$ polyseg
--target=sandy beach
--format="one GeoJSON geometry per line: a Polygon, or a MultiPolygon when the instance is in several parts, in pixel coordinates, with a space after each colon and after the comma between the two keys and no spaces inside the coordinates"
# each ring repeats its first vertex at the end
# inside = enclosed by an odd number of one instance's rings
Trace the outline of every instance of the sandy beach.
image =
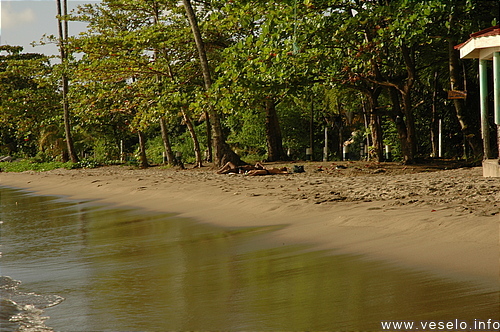
{"type": "Polygon", "coordinates": [[[363,255],[369,259],[381,259],[406,267],[429,270],[437,274],[460,279],[477,281],[493,287],[499,286],[500,178],[483,178],[481,168],[467,168],[447,169],[443,166],[403,166],[393,163],[344,162],[340,163],[304,162],[306,172],[282,175],[254,176],[216,174],[213,168],[185,169],[154,167],[144,170],[118,166],[71,170],[61,169],[46,172],[0,173],[0,186],[18,188],[45,195],[62,195],[69,199],[94,200],[100,203],[139,208],[153,211],[174,213],[214,225],[235,227],[254,226],[284,226],[273,232],[273,238],[277,244],[301,243],[310,245],[311,249],[363,255]]]}

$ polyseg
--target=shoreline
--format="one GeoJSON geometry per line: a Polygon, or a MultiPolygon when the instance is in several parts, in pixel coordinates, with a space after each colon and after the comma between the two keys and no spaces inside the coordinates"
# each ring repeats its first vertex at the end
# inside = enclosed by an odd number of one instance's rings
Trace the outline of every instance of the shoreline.
{"type": "Polygon", "coordinates": [[[62,196],[68,199],[89,200],[112,205],[168,213],[223,227],[271,226],[286,225],[272,232],[272,239],[278,243],[289,244],[293,243],[310,245],[313,250],[326,250],[335,253],[362,255],[369,259],[382,260],[400,266],[428,271],[446,277],[475,282],[498,289],[499,280],[500,180],[482,177],[480,168],[395,173],[389,170],[383,172],[369,171],[349,164],[349,170],[335,170],[322,163],[306,164],[306,173],[250,177],[240,175],[220,175],[208,168],[184,170],[153,168],[142,170],[118,166],[72,170],[60,169],[46,172],[0,173],[0,186],[22,189],[36,194],[62,196]]]}

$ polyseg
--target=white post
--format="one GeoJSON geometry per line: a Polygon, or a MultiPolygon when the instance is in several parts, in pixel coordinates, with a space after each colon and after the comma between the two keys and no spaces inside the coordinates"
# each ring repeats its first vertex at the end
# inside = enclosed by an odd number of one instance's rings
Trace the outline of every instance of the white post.
{"type": "Polygon", "coordinates": [[[343,160],[345,161],[349,160],[349,145],[344,145],[343,148],[343,160]]]}
{"type": "Polygon", "coordinates": [[[442,119],[439,119],[438,124],[438,157],[441,158],[442,158],[443,154],[442,156],[442,119]]]}
{"type": "Polygon", "coordinates": [[[385,161],[392,161],[392,155],[391,146],[389,145],[385,145],[385,161]]]}
{"type": "Polygon", "coordinates": [[[494,98],[495,124],[500,125],[500,52],[495,52],[493,58],[493,65],[494,87],[494,98]]]}
{"type": "Polygon", "coordinates": [[[123,163],[124,161],[124,153],[123,140],[120,140],[120,162],[123,163]]]}
{"type": "Polygon", "coordinates": [[[328,127],[325,127],[324,130],[324,145],[323,162],[329,161],[328,160],[328,127]]]}
{"type": "Polygon", "coordinates": [[[494,101],[495,123],[497,126],[497,144],[500,150],[500,52],[495,52],[493,58],[493,65],[494,87],[494,101]]]}
{"type": "Polygon", "coordinates": [[[479,62],[479,72],[480,94],[480,99],[481,121],[481,130],[483,143],[483,147],[484,159],[488,159],[491,157],[490,148],[489,130],[488,117],[488,91],[487,68],[487,60],[482,60],[482,58],[479,62]]]}
{"type": "Polygon", "coordinates": [[[311,148],[306,148],[306,158],[310,160],[313,160],[313,149],[311,148]]]}

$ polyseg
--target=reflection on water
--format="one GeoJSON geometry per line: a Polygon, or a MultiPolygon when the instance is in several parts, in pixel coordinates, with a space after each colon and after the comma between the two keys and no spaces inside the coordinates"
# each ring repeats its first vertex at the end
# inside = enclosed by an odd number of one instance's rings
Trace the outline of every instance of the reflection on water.
{"type": "Polygon", "coordinates": [[[151,214],[139,211],[106,208],[83,202],[75,203],[52,197],[43,197],[3,188],[0,192],[2,231],[2,274],[23,281],[21,287],[43,294],[52,294],[64,297],[66,301],[44,311],[50,318],[45,324],[60,331],[122,330],[379,330],[381,320],[449,320],[498,319],[498,293],[470,284],[437,278],[427,273],[400,269],[378,262],[368,261],[360,257],[310,251],[300,246],[285,246],[273,243],[273,228],[219,228],[168,215],[151,214]]]}

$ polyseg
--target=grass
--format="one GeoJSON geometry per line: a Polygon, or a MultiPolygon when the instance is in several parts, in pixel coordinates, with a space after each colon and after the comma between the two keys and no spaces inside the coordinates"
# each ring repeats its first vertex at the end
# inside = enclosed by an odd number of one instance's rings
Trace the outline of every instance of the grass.
{"type": "Polygon", "coordinates": [[[3,172],[18,172],[31,171],[42,172],[60,168],[70,169],[81,168],[94,168],[100,165],[94,161],[84,160],[77,163],[69,162],[58,162],[54,161],[50,162],[38,162],[28,159],[23,159],[25,160],[10,162],[6,162],[0,163],[0,170],[3,172]]]}

